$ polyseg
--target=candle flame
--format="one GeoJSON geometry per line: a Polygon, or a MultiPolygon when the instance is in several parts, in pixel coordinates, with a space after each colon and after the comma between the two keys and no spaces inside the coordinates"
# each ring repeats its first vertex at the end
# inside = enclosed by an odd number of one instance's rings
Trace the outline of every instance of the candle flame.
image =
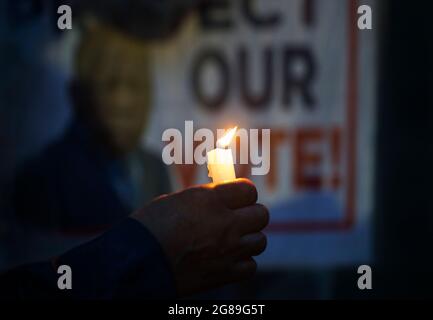
{"type": "Polygon", "coordinates": [[[225,135],[218,140],[217,143],[217,147],[221,147],[224,148],[230,145],[231,142],[236,133],[237,129],[237,126],[233,128],[226,131],[225,135]]]}

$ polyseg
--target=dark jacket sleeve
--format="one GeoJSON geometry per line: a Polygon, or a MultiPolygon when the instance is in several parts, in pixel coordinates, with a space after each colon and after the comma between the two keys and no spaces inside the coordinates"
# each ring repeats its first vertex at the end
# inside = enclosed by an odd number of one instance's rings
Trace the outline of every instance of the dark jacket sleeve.
{"type": "Polygon", "coordinates": [[[176,294],[173,277],[168,263],[159,244],[150,232],[134,219],[129,218],[108,232],[90,242],[73,249],[52,261],[34,264],[17,268],[7,272],[0,276],[0,298],[13,299],[19,298],[28,299],[39,299],[43,298],[54,299],[111,299],[116,298],[125,299],[132,298],[155,299],[174,298],[176,294]],[[60,290],[57,285],[58,279],[63,274],[57,274],[57,268],[62,265],[68,265],[72,271],[72,289],[60,290]]]}

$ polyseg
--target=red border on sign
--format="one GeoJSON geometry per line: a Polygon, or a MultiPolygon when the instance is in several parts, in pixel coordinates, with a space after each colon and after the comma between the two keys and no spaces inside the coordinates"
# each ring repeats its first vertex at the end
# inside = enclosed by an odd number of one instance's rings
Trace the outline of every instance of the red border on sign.
{"type": "Polygon", "coordinates": [[[266,230],[273,233],[302,232],[343,231],[347,231],[351,229],[355,222],[356,192],[356,156],[357,122],[358,78],[358,70],[357,66],[358,58],[358,31],[356,22],[357,20],[357,0],[350,0],[349,9],[349,24],[348,41],[349,45],[348,52],[348,82],[346,130],[347,130],[347,142],[348,146],[347,171],[347,187],[346,208],[344,216],[342,219],[330,221],[281,222],[275,223],[271,223],[266,230]]]}

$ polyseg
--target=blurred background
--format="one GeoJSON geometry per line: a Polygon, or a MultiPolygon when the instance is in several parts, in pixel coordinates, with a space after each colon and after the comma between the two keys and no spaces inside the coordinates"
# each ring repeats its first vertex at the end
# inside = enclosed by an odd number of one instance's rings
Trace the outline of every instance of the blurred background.
{"type": "Polygon", "coordinates": [[[247,299],[327,299],[416,298],[433,296],[433,262],[431,251],[433,230],[432,175],[432,46],[431,3],[396,0],[140,0],[116,1],[0,0],[0,271],[21,264],[49,258],[96,236],[156,196],[209,180],[205,165],[165,165],[160,157],[163,148],[162,133],[169,128],[177,128],[184,134],[185,121],[194,120],[194,129],[240,128],[271,128],[271,170],[266,176],[251,176],[251,166],[236,166],[237,176],[249,177],[257,184],[260,200],[271,209],[268,250],[258,259],[259,271],[254,280],[205,294],[202,298],[247,299]],[[365,263],[373,269],[373,290],[359,291],[357,268],[365,263]],[[372,8],[373,26],[372,30],[360,30],[358,8],[363,4],[372,8]],[[56,11],[64,3],[72,8],[72,29],[59,30],[58,19],[65,13],[56,11]]]}

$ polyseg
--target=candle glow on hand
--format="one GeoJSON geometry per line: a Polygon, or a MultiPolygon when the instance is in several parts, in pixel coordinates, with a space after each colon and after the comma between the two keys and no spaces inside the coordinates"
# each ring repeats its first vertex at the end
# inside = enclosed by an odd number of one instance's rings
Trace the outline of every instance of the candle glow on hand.
{"type": "Polygon", "coordinates": [[[236,179],[234,167],[234,163],[231,149],[226,149],[230,144],[237,131],[237,127],[234,127],[227,132],[224,136],[217,141],[217,148],[207,153],[208,163],[209,177],[212,177],[214,183],[221,183],[232,180],[236,179]]]}

